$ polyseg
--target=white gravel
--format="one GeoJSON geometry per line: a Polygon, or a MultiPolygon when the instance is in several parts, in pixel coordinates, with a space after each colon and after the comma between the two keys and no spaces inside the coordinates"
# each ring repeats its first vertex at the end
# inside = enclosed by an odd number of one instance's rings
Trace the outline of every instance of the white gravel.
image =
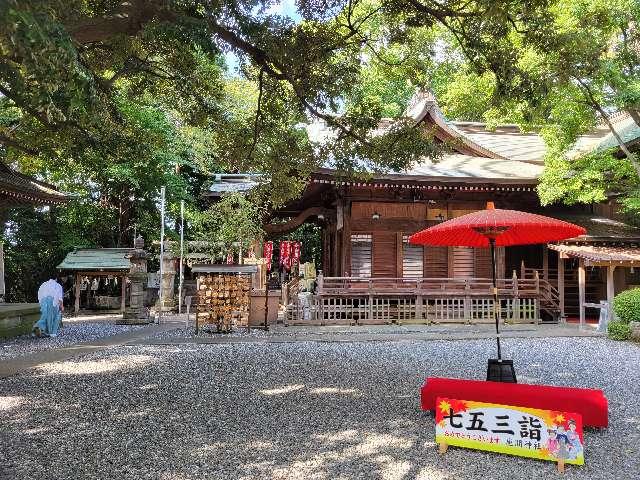
{"type": "Polygon", "coordinates": [[[7,339],[0,339],[0,360],[12,358],[17,358],[41,351],[65,347],[82,342],[91,341],[143,328],[142,326],[119,325],[102,321],[94,322],[79,322],[65,321],[56,338],[48,337],[44,337],[38,338],[31,335],[24,335],[7,339]]]}
{"type": "MultiPolygon", "coordinates": [[[[69,361],[45,365],[16,377],[0,380],[0,479],[149,479],[172,480],[223,479],[371,479],[397,480],[436,479],[558,479],[554,463],[454,448],[441,456],[435,450],[433,416],[419,410],[419,387],[427,375],[483,378],[487,356],[495,351],[492,340],[463,341],[322,343],[260,343],[116,347],[69,361]]],[[[637,480],[640,472],[640,419],[638,408],[640,393],[640,345],[597,338],[557,338],[549,339],[504,339],[505,355],[514,358],[520,382],[603,388],[610,402],[610,428],[586,430],[585,467],[568,466],[563,479],[637,480]]]]}

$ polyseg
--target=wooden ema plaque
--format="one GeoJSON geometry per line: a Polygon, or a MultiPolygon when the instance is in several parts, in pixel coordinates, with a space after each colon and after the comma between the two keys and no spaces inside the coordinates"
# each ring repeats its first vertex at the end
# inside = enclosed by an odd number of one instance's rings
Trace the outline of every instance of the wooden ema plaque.
{"type": "Polygon", "coordinates": [[[445,453],[449,446],[456,446],[557,462],[559,472],[563,472],[565,464],[583,465],[584,461],[582,419],[581,415],[573,413],[454,399],[439,397],[436,403],[436,439],[440,453],[445,453]]]}

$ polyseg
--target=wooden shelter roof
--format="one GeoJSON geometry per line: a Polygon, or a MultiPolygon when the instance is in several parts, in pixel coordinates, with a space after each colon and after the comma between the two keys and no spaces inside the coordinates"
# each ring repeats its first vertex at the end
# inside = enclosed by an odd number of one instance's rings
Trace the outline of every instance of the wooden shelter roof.
{"type": "Polygon", "coordinates": [[[69,253],[63,261],[56,267],[60,270],[64,270],[80,272],[126,272],[130,270],[132,266],[130,259],[135,248],[97,248],[95,249],[77,249],[69,253]]]}
{"type": "Polygon", "coordinates": [[[618,241],[622,243],[626,243],[640,241],[640,229],[621,221],[596,215],[584,214],[568,214],[564,212],[556,213],[549,213],[550,216],[584,227],[587,231],[587,235],[571,240],[583,242],[596,241],[600,239],[605,239],[610,242],[618,241]]]}
{"type": "Polygon", "coordinates": [[[10,207],[30,205],[52,205],[64,203],[70,198],[65,194],[58,191],[51,185],[15,171],[2,162],[0,162],[0,207],[10,207]]]}
{"type": "Polygon", "coordinates": [[[592,244],[588,245],[569,245],[562,244],[558,245],[549,245],[549,248],[554,250],[569,257],[582,258],[585,260],[587,265],[596,266],[618,265],[621,266],[636,266],[640,265],[640,248],[637,246],[614,246],[596,245],[592,244]]]}

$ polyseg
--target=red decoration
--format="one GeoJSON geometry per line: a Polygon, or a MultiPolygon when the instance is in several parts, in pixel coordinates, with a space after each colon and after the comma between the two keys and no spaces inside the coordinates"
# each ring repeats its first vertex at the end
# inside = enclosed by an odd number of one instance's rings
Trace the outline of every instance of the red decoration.
{"type": "Polygon", "coordinates": [[[273,247],[273,243],[272,241],[268,241],[264,243],[263,252],[263,256],[267,261],[267,271],[271,270],[272,259],[273,247]]]}
{"type": "Polygon", "coordinates": [[[231,251],[229,251],[227,255],[226,263],[229,264],[233,264],[233,260],[234,260],[233,256],[233,252],[231,251]]]}
{"type": "Polygon", "coordinates": [[[519,384],[434,377],[428,377],[421,389],[421,410],[436,410],[436,398],[457,396],[469,400],[541,409],[573,412],[581,415],[585,426],[608,427],[608,401],[601,390],[541,385],[519,384]]]}
{"type": "Polygon", "coordinates": [[[521,245],[552,242],[575,237],[586,234],[586,230],[582,227],[566,222],[545,216],[518,211],[488,208],[449,220],[416,233],[409,238],[410,243],[442,246],[490,247],[489,237],[495,238],[495,246],[521,245]]]}
{"type": "Polygon", "coordinates": [[[292,241],[280,241],[280,263],[284,268],[286,270],[290,270],[291,266],[292,256],[291,258],[292,248],[292,241]]]}
{"type": "Polygon", "coordinates": [[[301,252],[301,244],[299,241],[296,241],[292,242],[292,265],[295,264],[299,264],[301,252]]]}

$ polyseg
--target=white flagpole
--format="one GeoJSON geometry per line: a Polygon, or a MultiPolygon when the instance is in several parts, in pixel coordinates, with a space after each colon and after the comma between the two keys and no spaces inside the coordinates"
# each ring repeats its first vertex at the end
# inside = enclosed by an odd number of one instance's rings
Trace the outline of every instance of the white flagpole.
{"type": "Polygon", "coordinates": [[[178,313],[181,314],[182,302],[183,276],[183,266],[184,244],[184,199],[181,202],[181,218],[180,241],[180,261],[179,284],[179,298],[178,296],[179,308],[178,313]]]}
{"type": "Polygon", "coordinates": [[[163,290],[162,286],[163,280],[163,270],[164,248],[164,234],[165,212],[165,186],[161,186],[161,222],[160,245],[160,253],[159,284],[159,305],[158,324],[160,323],[160,319],[162,315],[163,305],[163,290]]]}

